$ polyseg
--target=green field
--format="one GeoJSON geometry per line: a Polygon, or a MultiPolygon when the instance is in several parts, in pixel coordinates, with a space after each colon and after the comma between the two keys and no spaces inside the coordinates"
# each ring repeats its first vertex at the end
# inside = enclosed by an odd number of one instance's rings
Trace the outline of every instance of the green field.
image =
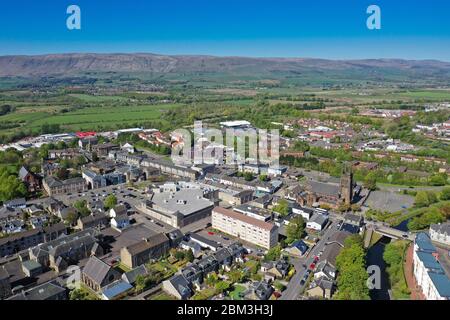
{"type": "Polygon", "coordinates": [[[44,124],[58,124],[69,130],[94,130],[100,127],[109,127],[117,125],[122,125],[131,124],[136,122],[160,120],[161,114],[165,111],[179,107],[179,104],[161,104],[157,105],[121,106],[107,106],[103,107],[97,106],[64,113],[56,113],[40,111],[36,112],[24,112],[20,109],[16,112],[0,117],[1,120],[7,122],[17,122],[21,123],[28,129],[38,129],[44,124]]]}

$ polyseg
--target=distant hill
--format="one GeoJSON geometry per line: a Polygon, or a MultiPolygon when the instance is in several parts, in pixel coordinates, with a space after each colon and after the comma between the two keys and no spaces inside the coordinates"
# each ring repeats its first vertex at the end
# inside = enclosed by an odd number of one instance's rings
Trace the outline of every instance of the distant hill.
{"type": "Polygon", "coordinates": [[[88,72],[148,72],[165,74],[170,73],[191,73],[196,72],[213,73],[252,74],[268,75],[287,74],[321,74],[326,73],[351,75],[356,78],[363,77],[390,75],[390,77],[401,76],[418,79],[428,77],[450,79],[450,63],[446,62],[431,60],[372,59],[362,60],[332,60],[305,58],[262,58],[168,55],[137,53],[135,54],[56,54],[29,56],[0,56],[0,76],[21,76],[25,77],[60,76],[66,76],[88,72]]]}

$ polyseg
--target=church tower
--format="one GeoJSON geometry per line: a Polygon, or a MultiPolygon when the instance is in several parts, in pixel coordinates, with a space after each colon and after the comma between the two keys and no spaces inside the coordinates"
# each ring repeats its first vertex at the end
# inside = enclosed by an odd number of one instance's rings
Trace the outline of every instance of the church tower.
{"type": "Polygon", "coordinates": [[[340,181],[340,190],[341,200],[346,204],[350,205],[352,201],[353,195],[353,174],[351,168],[351,166],[347,163],[345,163],[340,181]]]}

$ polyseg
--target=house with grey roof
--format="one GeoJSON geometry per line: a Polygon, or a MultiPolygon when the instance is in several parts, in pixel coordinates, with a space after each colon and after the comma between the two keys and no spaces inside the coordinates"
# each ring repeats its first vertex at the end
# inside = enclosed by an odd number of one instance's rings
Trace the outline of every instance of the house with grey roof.
{"type": "Polygon", "coordinates": [[[283,250],[292,256],[301,257],[307,252],[309,247],[308,246],[303,240],[300,240],[296,241],[286,248],[283,250]]]}
{"type": "Polygon", "coordinates": [[[204,278],[205,277],[209,274],[209,273],[217,271],[219,267],[218,261],[211,255],[204,257],[196,263],[198,267],[202,270],[204,278]]]}
{"type": "Polygon", "coordinates": [[[91,256],[83,269],[81,278],[82,282],[96,292],[100,292],[101,288],[102,288],[112,283],[121,278],[121,274],[111,266],[106,263],[95,256],[91,256]]]}
{"type": "Polygon", "coordinates": [[[163,281],[163,289],[164,291],[180,300],[186,300],[190,298],[193,294],[192,283],[187,280],[183,275],[179,274],[167,280],[163,281]]]}
{"type": "Polygon", "coordinates": [[[233,258],[230,252],[227,248],[221,248],[214,253],[214,257],[217,261],[220,267],[226,270],[229,270],[233,262],[233,258]]]}
{"type": "Polygon", "coordinates": [[[100,235],[98,231],[94,229],[87,229],[82,231],[58,238],[49,242],[43,243],[29,249],[29,253],[30,259],[40,263],[43,266],[52,268],[59,272],[65,269],[66,266],[79,261],[90,256],[92,254],[102,255],[103,251],[102,247],[97,245],[98,239],[100,235]]]}
{"type": "Polygon", "coordinates": [[[9,273],[5,270],[3,266],[0,266],[0,299],[4,299],[10,296],[11,294],[11,290],[10,277],[9,273]]]}
{"type": "Polygon", "coordinates": [[[141,265],[123,274],[122,275],[122,280],[133,285],[134,285],[138,276],[144,276],[148,275],[148,271],[145,266],[146,265],[141,265]]]}
{"type": "Polygon", "coordinates": [[[429,231],[431,240],[444,245],[449,246],[450,246],[450,223],[448,220],[447,222],[438,224],[432,224],[430,227],[429,231]]]}
{"type": "Polygon", "coordinates": [[[5,202],[4,205],[5,207],[13,209],[25,209],[26,207],[26,199],[24,198],[17,198],[5,202]]]}
{"type": "Polygon", "coordinates": [[[221,244],[217,242],[206,238],[198,234],[194,233],[193,233],[189,235],[190,241],[192,241],[198,243],[202,248],[209,249],[215,252],[216,251],[221,247],[221,244]]]}
{"type": "Polygon", "coordinates": [[[320,231],[324,228],[328,221],[328,217],[325,215],[317,213],[315,213],[307,223],[306,226],[309,229],[320,231]]]}
{"type": "Polygon", "coordinates": [[[80,217],[77,222],[77,227],[81,230],[83,230],[89,228],[94,228],[101,229],[105,228],[110,225],[109,224],[109,219],[105,214],[101,212],[97,212],[85,217],[80,217]]]}
{"type": "Polygon", "coordinates": [[[194,263],[190,263],[183,269],[182,269],[181,273],[184,277],[189,283],[193,283],[195,282],[202,283],[203,281],[203,272],[201,268],[196,264],[194,263]]]}

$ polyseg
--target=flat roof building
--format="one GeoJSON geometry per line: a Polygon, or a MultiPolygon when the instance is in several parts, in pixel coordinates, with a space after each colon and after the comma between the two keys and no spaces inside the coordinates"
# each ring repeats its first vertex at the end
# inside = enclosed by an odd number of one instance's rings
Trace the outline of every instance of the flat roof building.
{"type": "Polygon", "coordinates": [[[163,190],[153,194],[150,200],[146,201],[145,205],[141,205],[141,210],[148,215],[154,218],[170,225],[176,228],[180,228],[207,217],[211,215],[211,211],[214,206],[214,202],[215,196],[211,194],[211,190],[196,188],[178,186],[174,189],[165,191],[163,190]]]}
{"type": "Polygon", "coordinates": [[[226,233],[248,242],[255,244],[264,248],[268,249],[274,246],[278,243],[278,228],[273,224],[253,218],[249,216],[230,210],[220,207],[215,207],[212,212],[212,227],[226,233]]]}

